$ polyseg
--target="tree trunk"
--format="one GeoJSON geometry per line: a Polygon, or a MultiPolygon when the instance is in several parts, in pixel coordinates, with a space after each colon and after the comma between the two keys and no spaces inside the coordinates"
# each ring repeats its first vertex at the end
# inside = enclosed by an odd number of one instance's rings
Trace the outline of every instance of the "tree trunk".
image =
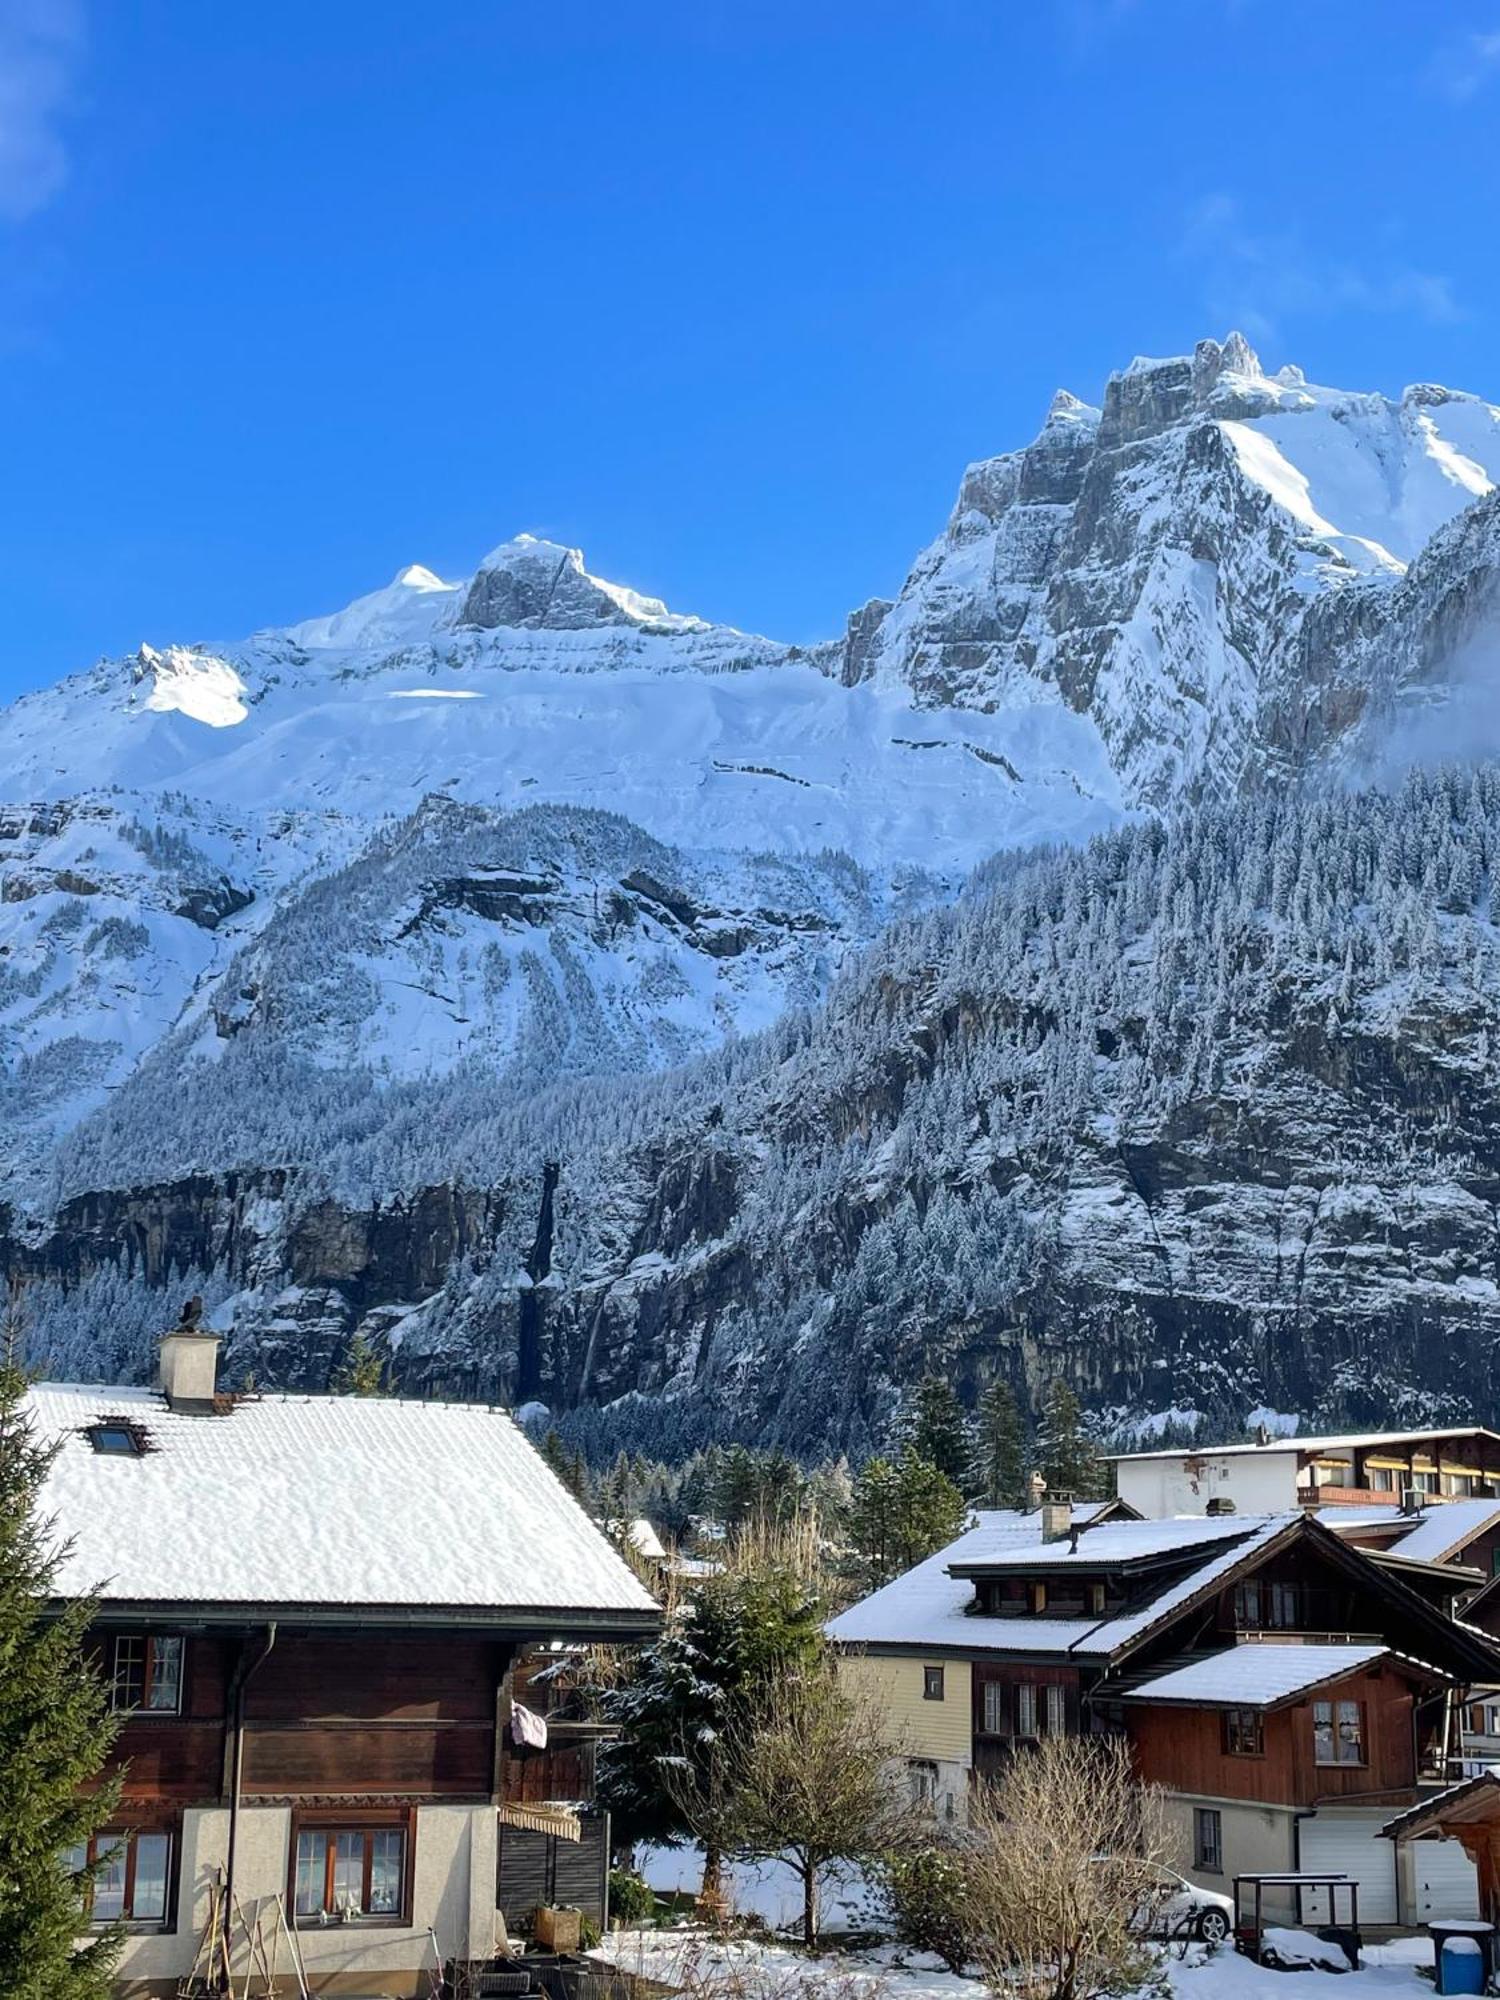
{"type": "Polygon", "coordinates": [[[810,1949],[817,1943],[819,1924],[817,1877],[816,1864],[809,1858],[802,1863],[803,1885],[803,1921],[805,1946],[810,1949]]]}
{"type": "Polygon", "coordinates": [[[716,1925],[722,1923],[725,1913],[725,1905],[723,1883],[723,1853],[718,1841],[706,1840],[704,1844],[704,1859],[702,1879],[698,1900],[699,1909],[708,1920],[716,1925]]]}

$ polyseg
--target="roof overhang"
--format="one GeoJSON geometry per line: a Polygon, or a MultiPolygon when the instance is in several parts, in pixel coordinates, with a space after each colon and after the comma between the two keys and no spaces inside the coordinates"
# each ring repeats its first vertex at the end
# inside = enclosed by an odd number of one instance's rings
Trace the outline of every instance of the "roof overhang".
{"type": "MultiPolygon", "coordinates": [[[[285,1630],[413,1632],[431,1631],[458,1632],[522,1641],[650,1639],[659,1633],[664,1618],[660,1610],[611,1610],[594,1607],[537,1607],[425,1605],[339,1605],[304,1603],[100,1599],[95,1602],[92,1621],[95,1625],[162,1625],[177,1628],[249,1631],[273,1622],[285,1630]]],[[[53,1608],[60,1611],[67,1600],[55,1600],[53,1608]]]]}
{"type": "Polygon", "coordinates": [[[1358,1674],[1392,1668],[1414,1679],[1420,1679],[1436,1687],[1446,1686],[1449,1676],[1386,1646],[1376,1656],[1334,1668],[1328,1673],[1266,1700],[1241,1692],[1216,1697],[1190,1696],[1156,1696],[1149,1693],[1150,1682],[1142,1683],[1129,1690],[1112,1691],[1106,1683],[1095,1690],[1098,1698],[1138,1704],[1147,1708],[1187,1708],[1203,1710],[1253,1709],[1268,1713],[1295,1705],[1358,1674]]]}
{"type": "Polygon", "coordinates": [[[1486,1771],[1426,1799],[1390,1820],[1380,1829],[1383,1836],[1399,1841],[1444,1833],[1451,1827],[1466,1825],[1500,1824],[1500,1773],[1486,1771]]]}

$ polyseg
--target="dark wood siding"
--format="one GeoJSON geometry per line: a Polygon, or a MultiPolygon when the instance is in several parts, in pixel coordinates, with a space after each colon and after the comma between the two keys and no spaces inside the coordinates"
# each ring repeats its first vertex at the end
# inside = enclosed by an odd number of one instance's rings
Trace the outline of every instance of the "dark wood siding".
{"type": "Polygon", "coordinates": [[[602,1929],[605,1923],[609,1844],[609,1818],[602,1812],[584,1817],[582,1842],[574,1843],[503,1825],[500,1829],[498,1903],[509,1927],[527,1927],[537,1906],[549,1903],[578,1907],[602,1929]]]}
{"type": "MultiPolygon", "coordinates": [[[[497,1699],[512,1650],[505,1643],[464,1636],[418,1636],[352,1632],[335,1636],[283,1632],[246,1684],[245,1798],[489,1798],[496,1792],[497,1699]]],[[[255,1632],[244,1639],[188,1634],[185,1641],[182,1711],[178,1716],[139,1716],[124,1722],[112,1761],[128,1764],[124,1796],[132,1804],[216,1802],[224,1793],[236,1671],[259,1655],[264,1635],[255,1632]]],[[[97,1641],[101,1665],[108,1658],[109,1632],[97,1641]]]]}

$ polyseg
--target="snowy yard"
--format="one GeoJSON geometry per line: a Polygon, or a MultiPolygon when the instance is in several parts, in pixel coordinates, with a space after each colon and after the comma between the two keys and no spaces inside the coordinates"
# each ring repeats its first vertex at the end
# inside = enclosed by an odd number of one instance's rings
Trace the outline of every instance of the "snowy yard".
{"type": "MultiPolygon", "coordinates": [[[[819,1994],[837,2000],[987,2000],[987,1990],[977,1981],[949,1973],[932,1961],[888,1946],[862,1953],[832,1953],[811,1959],[790,1948],[748,1940],[723,1941],[699,1931],[624,1931],[613,1934],[595,1955],[642,1976],[687,1989],[698,2000],[720,1993],[738,2000],[814,2000],[819,1994]]],[[[1339,1976],[1319,1971],[1288,1973],[1259,1968],[1227,1947],[1211,1953],[1194,1946],[1186,1960],[1170,1957],[1166,1965],[1174,2000],[1431,2000],[1433,1985],[1418,1969],[1431,1963],[1430,1946],[1423,1938],[1368,1948],[1360,1972],[1339,1976]]]]}

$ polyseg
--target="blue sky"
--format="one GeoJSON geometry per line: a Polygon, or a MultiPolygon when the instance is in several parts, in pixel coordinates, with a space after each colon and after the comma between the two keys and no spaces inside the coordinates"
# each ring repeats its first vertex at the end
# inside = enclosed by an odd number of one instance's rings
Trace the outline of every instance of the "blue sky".
{"type": "Polygon", "coordinates": [[[866,596],[891,590],[944,518],[964,462],[1028,439],[1058,384],[1095,400],[1111,367],[1244,324],[1272,366],[1294,359],[1315,379],[1391,391],[1430,378],[1500,396],[1500,6],[1316,0],[1293,13],[1231,0],[856,0],[852,3],[580,0],[565,9],[453,0],[259,0],[247,8],[182,0],[0,0],[0,511],[8,586],[0,629],[0,693],[8,695],[140,642],[223,636],[333,608],[415,559],[453,575],[521,528],[582,545],[592,568],[688,609],[791,640],[830,634],[866,596]]]}

